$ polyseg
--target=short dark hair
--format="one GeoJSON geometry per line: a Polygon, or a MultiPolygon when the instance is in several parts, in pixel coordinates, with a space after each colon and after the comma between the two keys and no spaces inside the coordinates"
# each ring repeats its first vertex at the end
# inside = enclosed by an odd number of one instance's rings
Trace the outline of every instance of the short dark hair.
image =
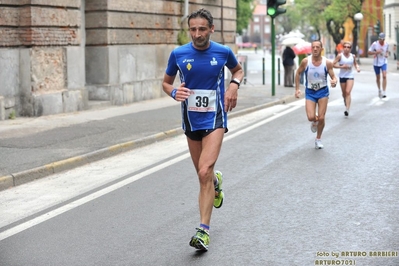
{"type": "Polygon", "coordinates": [[[189,22],[190,22],[191,19],[199,17],[206,19],[208,22],[209,27],[212,27],[213,25],[213,17],[209,11],[203,8],[196,11],[195,11],[188,16],[188,25],[190,26],[189,22]]]}
{"type": "Polygon", "coordinates": [[[321,46],[321,48],[323,48],[323,44],[321,40],[319,39],[315,39],[317,40],[313,40],[311,43],[315,42],[319,42],[321,46]]]}

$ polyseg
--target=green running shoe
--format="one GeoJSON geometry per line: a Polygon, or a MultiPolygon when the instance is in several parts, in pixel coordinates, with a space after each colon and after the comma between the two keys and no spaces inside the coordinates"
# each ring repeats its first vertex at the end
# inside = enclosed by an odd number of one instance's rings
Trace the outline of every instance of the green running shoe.
{"type": "Polygon", "coordinates": [[[219,171],[215,171],[215,176],[218,180],[218,184],[215,188],[215,193],[214,206],[215,208],[219,208],[222,206],[224,197],[224,193],[222,190],[223,176],[221,172],[219,171]]]}
{"type": "Polygon", "coordinates": [[[197,232],[196,233],[191,239],[189,243],[190,245],[191,246],[199,250],[207,251],[208,249],[209,243],[210,241],[209,232],[206,231],[201,228],[196,228],[197,232]]]}

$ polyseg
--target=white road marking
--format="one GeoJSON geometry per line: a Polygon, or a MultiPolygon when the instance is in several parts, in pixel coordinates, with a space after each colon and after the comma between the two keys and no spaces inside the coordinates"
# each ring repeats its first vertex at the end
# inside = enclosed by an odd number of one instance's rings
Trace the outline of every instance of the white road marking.
{"type": "Polygon", "coordinates": [[[389,98],[387,97],[388,98],[383,98],[375,97],[370,101],[369,106],[380,106],[384,104],[384,103],[388,101],[389,98]]]}
{"type": "MultiPolygon", "coordinates": [[[[0,213],[2,213],[2,220],[0,226],[5,226],[39,212],[45,210],[83,193],[94,189],[93,182],[99,187],[117,179],[166,159],[173,157],[182,152],[183,154],[130,177],[55,209],[15,226],[0,233],[0,241],[12,236],[102,196],[176,163],[186,159],[190,156],[186,146],[186,141],[184,135],[150,145],[98,162],[39,180],[4,191],[0,192],[0,213]],[[85,176],[85,178],[78,177],[85,176]]],[[[229,120],[229,127],[232,131],[223,139],[227,141],[294,111],[304,105],[304,101],[300,106],[295,103],[284,105],[278,105],[229,120]]]]}
{"type": "Polygon", "coordinates": [[[189,157],[189,153],[180,156],[167,162],[163,163],[152,168],[119,182],[113,185],[107,187],[80,199],[67,204],[61,207],[46,213],[24,223],[18,225],[1,233],[0,234],[0,241],[5,239],[11,236],[21,232],[36,225],[46,221],[59,215],[82,205],[106,194],[114,191],[137,180],[160,170],[189,157]]]}

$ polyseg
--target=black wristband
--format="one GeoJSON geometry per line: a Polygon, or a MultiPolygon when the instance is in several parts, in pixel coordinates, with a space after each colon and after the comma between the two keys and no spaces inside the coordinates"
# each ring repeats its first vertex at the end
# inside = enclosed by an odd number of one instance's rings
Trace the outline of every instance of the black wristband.
{"type": "Polygon", "coordinates": [[[238,87],[240,87],[240,83],[234,80],[231,80],[230,83],[234,83],[238,85],[238,87]]]}

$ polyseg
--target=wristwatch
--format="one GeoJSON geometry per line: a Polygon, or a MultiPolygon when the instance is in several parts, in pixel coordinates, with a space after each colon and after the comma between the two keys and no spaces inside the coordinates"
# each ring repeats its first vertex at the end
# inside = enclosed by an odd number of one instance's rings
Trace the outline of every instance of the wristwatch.
{"type": "Polygon", "coordinates": [[[238,78],[235,78],[231,80],[230,83],[234,83],[238,85],[238,88],[240,86],[241,82],[238,78]]]}

